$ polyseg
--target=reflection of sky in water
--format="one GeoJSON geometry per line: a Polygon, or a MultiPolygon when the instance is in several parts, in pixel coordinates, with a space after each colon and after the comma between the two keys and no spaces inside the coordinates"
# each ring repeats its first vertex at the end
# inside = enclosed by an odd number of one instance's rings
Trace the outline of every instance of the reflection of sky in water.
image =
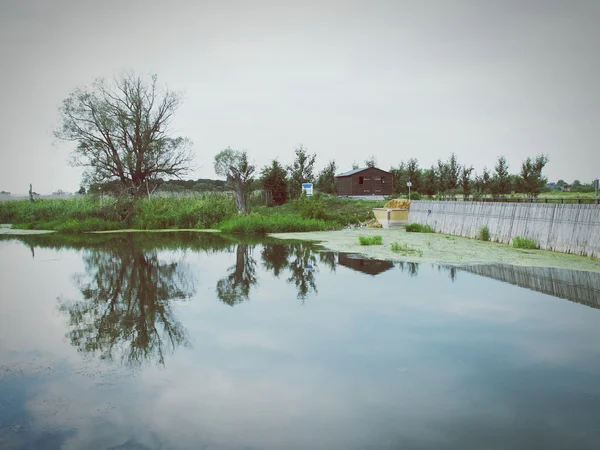
{"type": "Polygon", "coordinates": [[[131,448],[290,449],[493,448],[595,449],[600,439],[600,346],[600,310],[460,271],[453,283],[447,270],[420,265],[416,277],[396,265],[373,276],[338,263],[334,271],[315,257],[314,290],[301,299],[290,269],[282,269],[278,278],[264,268],[261,246],[249,246],[247,255],[235,251],[210,253],[182,250],[157,252],[161,261],[179,261],[195,283],[191,299],[171,302],[174,318],[184,326],[190,343],[165,354],[165,365],[147,363],[131,368],[77,351],[67,336],[67,315],[59,310],[60,301],[82,298],[73,277],[84,272],[83,251],[36,248],[33,259],[29,248],[15,242],[0,242],[0,448],[36,448],[42,442],[52,449],[131,448]],[[218,281],[235,272],[236,260],[249,257],[255,259],[255,283],[248,287],[247,299],[231,306],[216,299],[218,281]]]}

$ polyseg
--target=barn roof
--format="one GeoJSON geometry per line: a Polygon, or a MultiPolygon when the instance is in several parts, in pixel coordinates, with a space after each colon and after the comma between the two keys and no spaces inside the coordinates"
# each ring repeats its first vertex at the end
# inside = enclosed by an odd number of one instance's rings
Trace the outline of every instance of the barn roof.
{"type": "MultiPolygon", "coordinates": [[[[354,169],[353,170],[336,175],[336,177],[343,177],[352,175],[366,170],[370,168],[371,167],[366,167],[362,168],[354,169]]],[[[373,167],[373,168],[389,174],[389,172],[383,170],[375,167],[373,167]]]]}

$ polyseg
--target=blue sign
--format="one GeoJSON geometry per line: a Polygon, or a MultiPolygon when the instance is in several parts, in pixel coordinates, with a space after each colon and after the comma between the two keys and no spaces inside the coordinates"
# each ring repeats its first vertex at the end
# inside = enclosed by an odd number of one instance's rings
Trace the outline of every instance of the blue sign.
{"type": "Polygon", "coordinates": [[[313,183],[303,183],[302,186],[302,190],[306,195],[307,196],[312,196],[313,194],[313,183]]]}

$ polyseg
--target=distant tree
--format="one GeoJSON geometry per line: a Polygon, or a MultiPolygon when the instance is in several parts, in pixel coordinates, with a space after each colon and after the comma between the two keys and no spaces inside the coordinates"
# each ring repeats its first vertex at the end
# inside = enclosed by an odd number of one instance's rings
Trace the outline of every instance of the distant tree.
{"type": "Polygon", "coordinates": [[[302,183],[314,183],[314,167],[316,158],[316,154],[310,155],[302,145],[294,151],[296,156],[292,165],[288,166],[289,180],[290,197],[295,199],[299,198],[302,192],[302,183]]]}
{"type": "Polygon", "coordinates": [[[483,186],[483,190],[484,194],[489,194],[491,191],[492,175],[491,177],[490,171],[486,168],[488,167],[484,167],[482,177],[483,186]]]}
{"type": "Polygon", "coordinates": [[[369,168],[373,168],[376,167],[377,163],[377,159],[376,158],[374,155],[371,155],[370,157],[365,160],[365,166],[369,168]]]}
{"type": "Polygon", "coordinates": [[[287,173],[284,167],[274,158],[270,166],[263,167],[261,174],[260,181],[265,191],[271,191],[272,199],[274,205],[280,205],[286,203],[287,199],[287,192],[288,188],[287,181],[287,173]]]}
{"type": "Polygon", "coordinates": [[[185,189],[182,185],[173,183],[163,183],[158,189],[158,191],[163,192],[174,193],[183,192],[186,190],[185,189]]]}
{"type": "Polygon", "coordinates": [[[563,179],[559,179],[556,184],[557,187],[563,187],[567,186],[567,184],[563,179]]]}
{"type": "Polygon", "coordinates": [[[131,74],[115,79],[111,85],[102,79],[96,80],[91,88],[76,89],[64,100],[60,110],[63,125],[54,133],[59,139],[76,142],[77,146],[72,154],[71,164],[87,169],[84,176],[87,183],[115,182],[113,186],[120,188],[120,192],[138,196],[149,194],[149,183],[154,179],[166,176],[178,177],[190,169],[192,157],[189,140],[182,137],[174,137],[170,128],[170,123],[181,102],[181,95],[167,90],[160,92],[156,85],[157,79],[155,74],[148,81],[139,76],[131,74]]]}
{"type": "Polygon", "coordinates": [[[582,193],[590,193],[595,192],[594,182],[588,183],[582,183],[578,180],[575,180],[573,183],[572,191],[582,193]]]}
{"type": "Polygon", "coordinates": [[[402,160],[399,165],[390,169],[390,172],[393,176],[393,194],[402,194],[408,192],[408,188],[406,184],[408,180],[408,173],[406,165],[402,160]]]}
{"type": "Polygon", "coordinates": [[[508,165],[505,157],[501,155],[498,160],[494,170],[495,170],[490,187],[491,192],[494,196],[505,195],[511,193],[511,185],[510,176],[508,172],[508,165]]]}
{"type": "Polygon", "coordinates": [[[450,168],[448,164],[439,159],[438,158],[436,171],[437,177],[437,187],[441,195],[446,195],[451,188],[450,177],[450,168]]]}
{"type": "Polygon", "coordinates": [[[542,174],[542,170],[548,162],[548,157],[542,154],[537,156],[534,160],[528,157],[522,164],[518,186],[520,192],[526,194],[531,197],[537,197],[547,183],[547,179],[542,174]]]}
{"type": "Polygon", "coordinates": [[[472,185],[471,178],[471,174],[473,171],[473,166],[467,167],[463,165],[461,172],[461,184],[464,198],[466,199],[470,196],[471,192],[472,185]]]}
{"type": "Polygon", "coordinates": [[[437,192],[437,179],[435,167],[432,165],[430,169],[425,170],[422,175],[422,193],[432,198],[437,192]]]}
{"type": "Polygon", "coordinates": [[[485,196],[490,193],[491,184],[492,182],[492,178],[490,172],[485,166],[481,175],[475,177],[474,188],[477,197],[485,196]]]}
{"type": "Polygon", "coordinates": [[[86,190],[84,186],[82,185],[77,192],[77,194],[81,195],[85,195],[86,194],[86,190]]]}
{"type": "Polygon", "coordinates": [[[229,147],[215,155],[214,162],[214,169],[217,174],[221,176],[225,176],[228,184],[234,190],[236,198],[236,205],[239,213],[244,214],[248,214],[247,199],[247,195],[250,187],[253,181],[253,176],[255,169],[254,165],[249,164],[246,151],[233,150],[229,147]]]}
{"type": "Polygon", "coordinates": [[[356,170],[359,169],[359,165],[354,161],[352,164],[352,170],[356,170]]]}
{"type": "Polygon", "coordinates": [[[335,161],[331,160],[328,164],[319,174],[317,180],[316,187],[318,191],[331,194],[336,194],[337,192],[336,188],[337,184],[336,173],[337,167],[335,161]]]}
{"type": "Polygon", "coordinates": [[[511,189],[511,192],[513,192],[517,189],[519,176],[518,174],[510,174],[509,177],[511,189]]]}
{"type": "Polygon", "coordinates": [[[447,187],[451,194],[454,195],[458,187],[459,179],[460,179],[461,167],[458,162],[455,154],[452,153],[448,161],[447,166],[448,170],[447,187]]]}
{"type": "Polygon", "coordinates": [[[415,192],[420,192],[421,188],[421,175],[422,171],[419,167],[418,159],[412,158],[408,160],[406,166],[407,176],[409,181],[411,181],[412,185],[412,190],[415,192]]]}

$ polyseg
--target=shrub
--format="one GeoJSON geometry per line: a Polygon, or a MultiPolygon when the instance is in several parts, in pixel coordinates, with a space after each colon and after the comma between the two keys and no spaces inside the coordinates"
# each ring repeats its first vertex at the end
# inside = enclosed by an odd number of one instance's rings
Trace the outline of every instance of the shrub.
{"type": "Polygon", "coordinates": [[[407,224],[405,228],[407,232],[414,232],[429,233],[433,233],[433,232],[432,228],[428,225],[423,225],[416,223],[410,223],[412,224],[407,224]]]}
{"type": "Polygon", "coordinates": [[[306,197],[304,194],[299,201],[300,207],[300,212],[302,217],[306,219],[326,219],[326,212],[324,202],[320,195],[316,195],[312,197],[306,197]]]}
{"type": "Polygon", "coordinates": [[[513,248],[528,249],[539,249],[539,245],[535,240],[523,237],[517,237],[513,238],[513,248]]]}
{"type": "Polygon", "coordinates": [[[360,245],[365,245],[363,246],[370,245],[382,245],[383,241],[383,240],[382,236],[376,235],[378,236],[359,236],[359,241],[360,245]]]}
{"type": "Polygon", "coordinates": [[[490,235],[489,228],[486,226],[484,226],[480,229],[479,234],[479,239],[483,241],[490,241],[490,235]]]}
{"type": "Polygon", "coordinates": [[[422,197],[420,193],[415,191],[416,192],[411,192],[411,200],[415,200],[416,201],[421,200],[422,197]]]}
{"type": "Polygon", "coordinates": [[[392,251],[400,253],[405,256],[410,255],[416,255],[420,257],[423,256],[423,252],[419,249],[415,249],[409,246],[405,243],[400,243],[394,242],[391,247],[392,251]]]}

